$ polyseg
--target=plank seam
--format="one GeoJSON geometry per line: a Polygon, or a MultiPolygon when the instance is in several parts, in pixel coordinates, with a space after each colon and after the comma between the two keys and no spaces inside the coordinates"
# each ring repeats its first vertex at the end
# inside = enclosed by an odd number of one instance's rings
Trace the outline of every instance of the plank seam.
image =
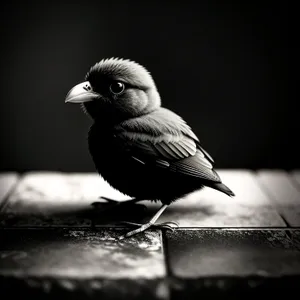
{"type": "Polygon", "coordinates": [[[300,184],[295,178],[293,174],[294,173],[288,173],[291,184],[298,190],[300,190],[300,184]]]}
{"type": "Polygon", "coordinates": [[[260,170],[257,170],[253,173],[255,173],[255,180],[257,183],[262,192],[266,195],[270,203],[285,224],[287,228],[291,228],[290,224],[289,223],[283,216],[281,212],[278,209],[278,204],[272,200],[272,196],[270,192],[266,187],[258,178],[258,174],[260,170]]]}
{"type": "Polygon", "coordinates": [[[9,190],[6,195],[3,199],[0,204],[0,214],[3,213],[6,206],[9,201],[9,199],[13,193],[13,192],[17,190],[16,189],[20,182],[23,177],[23,176],[17,173],[18,178],[17,180],[12,186],[9,190]]]}

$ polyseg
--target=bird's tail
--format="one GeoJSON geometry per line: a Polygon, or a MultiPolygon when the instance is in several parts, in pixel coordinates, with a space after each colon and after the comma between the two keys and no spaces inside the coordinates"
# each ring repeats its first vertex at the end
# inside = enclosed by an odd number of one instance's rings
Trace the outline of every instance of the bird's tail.
{"type": "Polygon", "coordinates": [[[220,191],[226,194],[231,197],[234,197],[235,195],[225,184],[221,183],[217,183],[213,185],[212,188],[220,191]]]}

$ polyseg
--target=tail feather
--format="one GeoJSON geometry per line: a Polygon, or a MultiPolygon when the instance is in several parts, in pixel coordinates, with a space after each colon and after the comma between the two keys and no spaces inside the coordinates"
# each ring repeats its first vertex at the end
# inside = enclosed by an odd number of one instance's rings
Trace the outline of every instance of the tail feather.
{"type": "Polygon", "coordinates": [[[221,183],[217,183],[213,185],[212,188],[220,191],[226,194],[231,197],[234,197],[235,195],[225,184],[221,183]]]}

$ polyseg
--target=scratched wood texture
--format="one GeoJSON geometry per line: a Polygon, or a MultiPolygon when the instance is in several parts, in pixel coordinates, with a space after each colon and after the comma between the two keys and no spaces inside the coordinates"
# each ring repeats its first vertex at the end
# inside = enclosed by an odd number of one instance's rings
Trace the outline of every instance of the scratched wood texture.
{"type": "MultiPolygon", "coordinates": [[[[103,196],[121,201],[131,198],[114,189],[96,173],[29,172],[21,176],[11,173],[0,175],[0,190],[1,226],[89,226],[93,223],[100,226],[116,224],[116,221],[128,220],[146,222],[158,209],[161,204],[143,200],[139,205],[131,206],[128,211],[125,206],[119,211],[120,215],[114,219],[114,215],[103,214],[101,209],[110,206],[104,202],[100,209],[95,209],[91,204],[103,196]]],[[[248,170],[218,170],[222,180],[235,192],[236,197],[230,198],[223,194],[208,188],[203,189],[173,203],[164,213],[158,222],[173,221],[178,222],[180,227],[190,228],[195,227],[300,227],[300,178],[298,169],[289,173],[282,170],[260,170],[256,172],[248,170]]]]}
{"type": "Polygon", "coordinates": [[[122,201],[130,198],[115,190],[96,173],[31,172],[24,174],[7,173],[0,175],[0,287],[3,298],[57,299],[62,296],[68,299],[153,299],[161,300],[211,298],[218,299],[240,299],[241,295],[261,296],[265,291],[268,296],[277,294],[281,290],[300,292],[300,229],[300,171],[287,172],[282,170],[260,170],[256,172],[248,170],[218,170],[222,180],[235,192],[236,197],[232,198],[208,188],[194,193],[172,204],[157,222],[176,221],[180,227],[173,232],[151,229],[144,233],[121,241],[116,238],[130,229],[117,223],[122,220],[145,222],[159,209],[160,204],[144,201],[140,204],[128,206],[120,204],[110,210],[111,204],[103,202],[96,207],[90,204],[98,200],[100,195],[122,201]]]}

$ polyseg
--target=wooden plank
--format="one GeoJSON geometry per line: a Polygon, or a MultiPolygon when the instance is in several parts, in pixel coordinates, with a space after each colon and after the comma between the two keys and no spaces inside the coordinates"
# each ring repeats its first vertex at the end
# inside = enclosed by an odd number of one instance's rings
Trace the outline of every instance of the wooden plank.
{"type": "Polygon", "coordinates": [[[290,226],[300,226],[300,188],[297,188],[297,184],[293,180],[290,174],[282,170],[258,170],[257,177],[259,181],[263,187],[270,196],[272,202],[279,212],[290,226]]]}
{"type": "MultiPolygon", "coordinates": [[[[224,194],[209,188],[204,189],[191,194],[190,195],[171,204],[159,219],[158,222],[177,221],[181,227],[283,227],[287,226],[272,205],[268,197],[261,188],[252,172],[247,170],[218,170],[223,182],[231,188],[236,195],[235,197],[231,198],[224,194]]],[[[152,216],[161,204],[151,204],[144,202],[150,208],[147,214],[148,219],[152,216]]]]}
{"type": "Polygon", "coordinates": [[[19,178],[18,174],[16,173],[0,173],[0,212],[1,210],[1,209],[4,204],[4,202],[9,194],[12,190],[16,184],[19,178]]]}
{"type": "Polygon", "coordinates": [[[176,278],[176,284],[171,285],[171,291],[172,299],[198,299],[204,296],[208,299],[239,299],[244,295],[259,297],[263,294],[270,296],[285,290],[300,291],[299,278],[300,271],[299,230],[277,229],[204,229],[182,230],[184,229],[166,233],[166,254],[168,258],[170,274],[176,278]]]}
{"type": "Polygon", "coordinates": [[[23,298],[38,299],[56,299],[60,296],[70,299],[138,299],[168,300],[168,287],[165,281],[166,271],[160,231],[151,230],[137,236],[120,241],[118,237],[126,232],[122,229],[97,229],[93,230],[57,228],[45,229],[19,229],[4,229],[0,231],[0,287],[3,295],[8,295],[13,298],[19,294],[18,300],[21,294],[23,298]]]}

